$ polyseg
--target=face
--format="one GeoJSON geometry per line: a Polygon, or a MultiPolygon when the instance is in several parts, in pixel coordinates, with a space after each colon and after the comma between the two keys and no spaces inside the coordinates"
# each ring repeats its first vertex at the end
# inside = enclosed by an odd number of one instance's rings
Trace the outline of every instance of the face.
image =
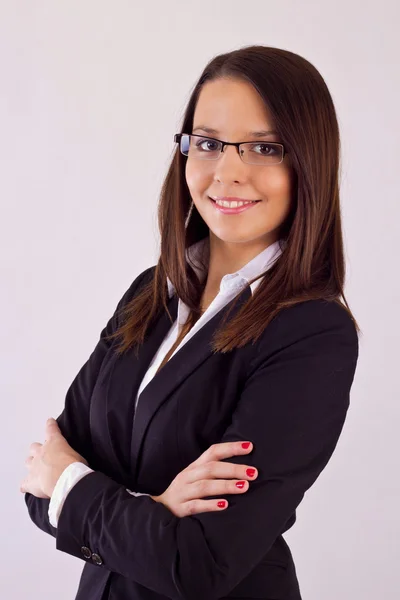
{"type": "MultiPolygon", "coordinates": [[[[287,154],[280,164],[268,165],[247,164],[242,161],[235,146],[225,146],[224,151],[217,160],[201,160],[188,156],[186,163],[186,179],[192,199],[197,209],[210,230],[210,238],[214,236],[223,242],[247,244],[261,249],[268,246],[279,238],[280,227],[290,211],[293,188],[292,180],[293,174],[287,154]],[[253,200],[262,200],[246,210],[235,214],[225,214],[218,209],[210,197],[225,196],[253,200]]],[[[195,112],[192,133],[230,142],[256,141],[260,143],[265,142],[282,142],[276,134],[267,134],[261,138],[250,136],[248,132],[274,129],[274,124],[265,105],[256,91],[249,83],[238,80],[223,79],[206,83],[201,90],[195,112]],[[216,133],[207,132],[203,127],[215,129],[216,133]]]]}

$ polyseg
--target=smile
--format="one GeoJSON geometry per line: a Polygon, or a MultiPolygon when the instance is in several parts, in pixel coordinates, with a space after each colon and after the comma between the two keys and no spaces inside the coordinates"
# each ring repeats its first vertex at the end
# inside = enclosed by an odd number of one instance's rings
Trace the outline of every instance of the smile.
{"type": "Polygon", "coordinates": [[[216,201],[209,197],[209,199],[212,203],[215,209],[224,214],[237,214],[244,211],[256,206],[260,201],[234,201],[230,202],[226,201],[219,201],[221,200],[216,201]]]}

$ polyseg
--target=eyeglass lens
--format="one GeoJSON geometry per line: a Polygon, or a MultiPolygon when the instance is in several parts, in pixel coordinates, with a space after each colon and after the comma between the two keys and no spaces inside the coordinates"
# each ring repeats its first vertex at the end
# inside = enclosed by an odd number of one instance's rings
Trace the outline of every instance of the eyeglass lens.
{"type": "MultiPolygon", "coordinates": [[[[246,163],[268,165],[281,163],[283,156],[283,148],[280,144],[276,144],[269,142],[247,142],[240,145],[240,152],[242,160],[246,163]]],[[[222,143],[214,139],[195,135],[184,134],[181,138],[181,152],[185,155],[195,159],[210,160],[215,160],[219,158],[222,148],[222,143]]]]}

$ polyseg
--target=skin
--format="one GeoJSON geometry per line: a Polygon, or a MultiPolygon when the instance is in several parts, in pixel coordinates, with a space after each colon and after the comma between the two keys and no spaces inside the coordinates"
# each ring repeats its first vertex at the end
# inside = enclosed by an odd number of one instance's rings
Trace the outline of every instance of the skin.
{"type": "Polygon", "coordinates": [[[42,444],[35,442],[30,445],[28,457],[26,459],[25,464],[28,469],[28,476],[20,483],[20,492],[24,493],[28,492],[39,498],[50,498],[58,479],[61,475],[65,468],[74,462],[81,462],[88,465],[87,461],[71,447],[63,436],[56,421],[51,418],[47,420],[45,428],[45,442],[42,444]]]}
{"type": "MultiPolygon", "coordinates": [[[[235,147],[227,145],[217,161],[204,161],[188,158],[186,165],[186,180],[193,202],[210,230],[210,258],[207,282],[202,301],[202,310],[206,308],[218,293],[222,277],[239,269],[280,237],[280,228],[290,211],[293,192],[293,171],[288,153],[279,165],[262,166],[243,163],[235,147]],[[235,196],[242,199],[262,200],[250,209],[235,215],[226,215],[217,210],[207,196],[235,196]]],[[[194,116],[192,133],[231,142],[255,141],[260,142],[282,142],[276,134],[269,134],[259,138],[246,134],[251,131],[274,130],[274,123],[268,109],[252,85],[246,82],[226,78],[206,83],[200,93],[194,116]],[[201,126],[213,128],[219,132],[212,134],[204,130],[201,126]]]]}

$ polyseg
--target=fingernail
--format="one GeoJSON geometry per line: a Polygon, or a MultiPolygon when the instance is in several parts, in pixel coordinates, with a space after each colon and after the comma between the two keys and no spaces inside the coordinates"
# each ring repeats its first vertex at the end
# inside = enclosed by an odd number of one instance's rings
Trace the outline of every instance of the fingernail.
{"type": "Polygon", "coordinates": [[[250,445],[250,442],[244,442],[243,444],[242,442],[242,446],[244,449],[248,449],[250,445]]]}
{"type": "Polygon", "coordinates": [[[255,469],[253,468],[248,468],[247,470],[246,468],[246,473],[249,477],[253,477],[255,473],[255,469]]]}
{"type": "Polygon", "coordinates": [[[245,481],[239,481],[238,483],[237,481],[235,485],[239,488],[243,488],[245,484],[245,481]]]}
{"type": "Polygon", "coordinates": [[[224,508],[226,504],[225,501],[220,501],[217,503],[218,507],[223,508],[224,508]]]}

